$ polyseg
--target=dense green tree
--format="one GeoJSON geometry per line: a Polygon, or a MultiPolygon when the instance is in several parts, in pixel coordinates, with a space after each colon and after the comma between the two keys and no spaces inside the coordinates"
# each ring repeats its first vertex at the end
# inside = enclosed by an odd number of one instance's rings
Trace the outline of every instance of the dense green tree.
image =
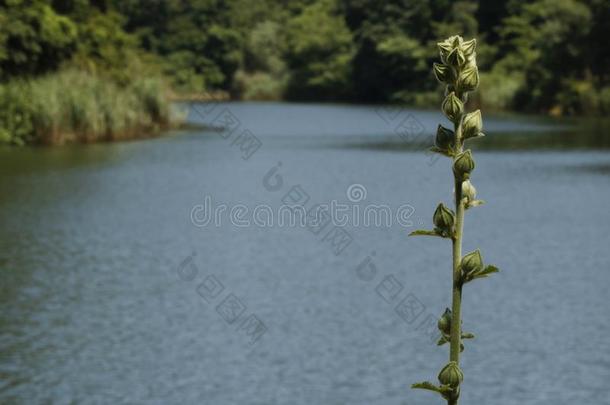
{"type": "Polygon", "coordinates": [[[287,32],[287,47],[286,56],[291,75],[287,91],[288,96],[294,98],[317,99],[342,99],[350,94],[350,80],[353,52],[352,36],[337,8],[335,0],[320,0],[306,7],[296,16],[289,21],[286,28],[287,32]]]}
{"type": "Polygon", "coordinates": [[[119,83],[127,83],[134,71],[144,75],[160,70],[170,79],[176,91],[193,93],[214,89],[229,92],[235,97],[266,99],[337,99],[370,102],[394,101],[422,105],[438,103],[438,88],[430,79],[430,64],[437,58],[435,44],[438,39],[454,34],[478,38],[477,55],[484,91],[472,94],[471,100],[488,108],[545,111],[564,114],[606,112],[610,110],[610,55],[607,39],[610,35],[610,0],[507,0],[488,2],[477,0],[386,0],[211,0],[0,0],[0,82],[15,78],[29,78],[68,67],[73,67],[108,76],[119,83]]]}
{"type": "Polygon", "coordinates": [[[164,61],[166,73],[173,77],[175,84],[179,87],[193,91],[200,91],[206,88],[229,88],[234,74],[240,63],[241,56],[239,34],[231,24],[230,9],[225,1],[209,0],[193,0],[188,2],[177,0],[160,1],[138,0],[117,1],[117,8],[127,16],[126,28],[136,33],[145,49],[161,56],[164,61]]]}
{"type": "Polygon", "coordinates": [[[13,0],[0,2],[0,79],[5,80],[11,77],[41,74],[55,69],[76,50],[77,40],[77,26],[71,19],[56,13],[49,3],[43,0],[13,0]]]}

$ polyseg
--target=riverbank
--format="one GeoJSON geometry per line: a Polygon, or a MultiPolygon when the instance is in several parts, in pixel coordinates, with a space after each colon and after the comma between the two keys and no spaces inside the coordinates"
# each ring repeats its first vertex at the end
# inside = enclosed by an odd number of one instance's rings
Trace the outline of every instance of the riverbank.
{"type": "Polygon", "coordinates": [[[157,134],[161,131],[178,125],[180,120],[172,112],[169,90],[160,77],[145,77],[135,79],[124,86],[104,77],[76,70],[67,70],[29,80],[14,80],[0,85],[0,142],[16,145],[33,144],[55,145],[69,143],[83,143],[120,140],[151,136],[157,134]]]}

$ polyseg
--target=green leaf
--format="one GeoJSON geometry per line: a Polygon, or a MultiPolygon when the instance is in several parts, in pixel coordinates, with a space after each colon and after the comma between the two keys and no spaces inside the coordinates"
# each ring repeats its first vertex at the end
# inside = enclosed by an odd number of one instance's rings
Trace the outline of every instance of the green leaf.
{"type": "Polygon", "coordinates": [[[423,389],[439,393],[442,393],[441,388],[428,381],[412,384],[411,388],[414,389],[423,389]]]}
{"type": "Polygon", "coordinates": [[[469,274],[464,280],[464,283],[467,283],[475,279],[485,278],[489,276],[494,273],[498,273],[499,269],[493,265],[489,265],[487,266],[481,270],[473,274],[469,274]]]}
{"type": "Polygon", "coordinates": [[[474,339],[475,337],[475,335],[471,333],[462,333],[461,338],[464,339],[474,339]]]}
{"type": "Polygon", "coordinates": [[[440,346],[444,345],[444,344],[449,342],[449,340],[443,336],[437,341],[437,345],[440,346]]]}
{"type": "Polygon", "coordinates": [[[494,273],[498,273],[499,269],[493,265],[489,265],[479,272],[476,273],[473,278],[484,278],[494,273]]]}
{"type": "Polygon", "coordinates": [[[411,236],[432,236],[443,237],[435,231],[427,230],[415,230],[408,235],[411,236]]]}

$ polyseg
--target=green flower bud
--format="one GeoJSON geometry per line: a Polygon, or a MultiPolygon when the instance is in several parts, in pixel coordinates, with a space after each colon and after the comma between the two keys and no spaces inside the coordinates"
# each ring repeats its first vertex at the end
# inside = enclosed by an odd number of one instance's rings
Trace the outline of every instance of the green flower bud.
{"type": "Polygon", "coordinates": [[[462,50],[458,47],[456,47],[450,52],[449,53],[446,58],[448,64],[452,66],[457,69],[458,68],[462,66],[466,63],[466,58],[462,50]]]}
{"type": "Polygon", "coordinates": [[[462,37],[458,35],[455,35],[448,38],[447,41],[452,44],[453,48],[457,48],[462,46],[463,40],[463,38],[462,37]]]}
{"type": "Polygon", "coordinates": [[[478,69],[476,65],[470,65],[465,67],[460,74],[458,82],[458,86],[461,91],[471,91],[475,90],[478,86],[479,82],[479,78],[478,69]]]}
{"type": "Polygon", "coordinates": [[[453,165],[453,170],[456,175],[460,178],[464,180],[469,180],[470,174],[475,167],[475,163],[473,159],[472,154],[470,150],[466,150],[456,156],[453,165]]]}
{"type": "Polygon", "coordinates": [[[476,58],[476,51],[469,56],[466,57],[466,62],[463,68],[473,67],[477,67],[476,58]]]}
{"type": "Polygon", "coordinates": [[[451,331],[451,324],[452,314],[450,309],[448,308],[447,307],[444,313],[438,321],[437,325],[439,330],[444,334],[446,335],[450,335],[451,331]]]}
{"type": "Polygon", "coordinates": [[[439,372],[438,379],[441,384],[449,386],[453,388],[457,388],[463,380],[463,373],[456,361],[451,361],[439,372]]]}
{"type": "Polygon", "coordinates": [[[450,83],[454,81],[454,74],[452,69],[449,65],[434,63],[433,66],[434,73],[438,81],[445,83],[450,83]]]}
{"type": "Polygon", "coordinates": [[[440,231],[442,235],[447,236],[451,235],[453,231],[453,227],[455,220],[455,216],[453,212],[441,203],[437,207],[434,213],[433,218],[433,222],[436,228],[440,231]]]}
{"type": "Polygon", "coordinates": [[[454,132],[440,125],[438,125],[435,141],[435,145],[440,149],[446,151],[453,148],[454,143],[455,139],[454,132]]]}
{"type": "Polygon", "coordinates": [[[461,46],[462,52],[463,50],[464,55],[469,56],[473,54],[476,48],[476,39],[472,39],[468,41],[464,41],[461,46]]]}
{"type": "Polygon", "coordinates": [[[483,269],[483,262],[481,254],[478,249],[466,255],[462,258],[461,265],[461,270],[464,275],[469,275],[477,273],[483,269]]]}
{"type": "Polygon", "coordinates": [[[466,198],[468,201],[472,201],[476,199],[476,190],[475,188],[469,180],[465,180],[467,181],[462,182],[462,198],[466,198]]]}
{"type": "Polygon", "coordinates": [[[455,95],[455,92],[451,92],[444,100],[442,104],[442,109],[447,118],[453,122],[458,122],[463,112],[463,104],[461,100],[455,95]]]}
{"type": "Polygon", "coordinates": [[[463,117],[462,126],[462,136],[466,139],[476,137],[481,133],[482,127],[482,121],[480,109],[475,111],[467,114],[463,117]]]}
{"type": "Polygon", "coordinates": [[[445,41],[443,42],[437,43],[438,49],[439,47],[439,52],[442,63],[446,63],[447,57],[453,48],[452,44],[445,41]]]}

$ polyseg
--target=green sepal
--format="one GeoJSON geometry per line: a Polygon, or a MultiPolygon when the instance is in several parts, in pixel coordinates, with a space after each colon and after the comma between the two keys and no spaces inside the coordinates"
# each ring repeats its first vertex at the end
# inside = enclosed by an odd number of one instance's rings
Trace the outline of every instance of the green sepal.
{"type": "Polygon", "coordinates": [[[449,120],[455,123],[459,122],[463,113],[464,106],[462,100],[458,97],[456,95],[454,91],[451,91],[445,98],[442,103],[442,110],[446,116],[449,120]]]}
{"type": "Polygon", "coordinates": [[[460,98],[456,96],[454,90],[445,97],[441,106],[443,111],[449,120],[455,123],[459,121],[464,111],[464,104],[460,98]]]}
{"type": "Polygon", "coordinates": [[[470,39],[472,40],[464,41],[461,45],[461,47],[465,55],[468,56],[472,55],[476,48],[476,39],[470,39]]]}
{"type": "Polygon", "coordinates": [[[453,70],[449,65],[443,64],[433,63],[433,71],[438,81],[442,83],[451,83],[455,80],[453,70]]]}
{"type": "Polygon", "coordinates": [[[441,336],[437,342],[437,346],[441,346],[445,344],[450,342],[450,340],[445,336],[441,336]]]}
{"type": "Polygon", "coordinates": [[[454,228],[455,220],[455,213],[450,209],[446,207],[443,203],[439,203],[434,213],[433,218],[433,222],[435,226],[434,230],[439,234],[444,237],[453,237],[454,228]]]}
{"type": "Polygon", "coordinates": [[[487,265],[484,269],[479,272],[476,273],[473,277],[473,279],[479,278],[483,278],[487,277],[492,274],[500,272],[498,268],[492,265],[487,265]]]}
{"type": "Polygon", "coordinates": [[[449,361],[441,370],[438,375],[438,379],[441,384],[449,386],[453,388],[457,388],[463,380],[463,373],[456,361],[449,361]]]}
{"type": "Polygon", "coordinates": [[[434,228],[435,231],[439,237],[446,238],[450,239],[453,238],[453,229],[451,232],[438,228],[434,228]]]}
{"type": "Polygon", "coordinates": [[[438,125],[436,134],[435,139],[435,146],[439,149],[445,151],[449,151],[454,149],[455,143],[455,133],[451,130],[442,126],[443,125],[438,125]]]}
{"type": "Polygon", "coordinates": [[[473,273],[464,275],[464,280],[462,282],[467,283],[475,279],[485,278],[490,276],[491,274],[498,273],[499,269],[496,267],[492,265],[487,265],[482,269],[473,273]]]}
{"type": "Polygon", "coordinates": [[[466,61],[466,57],[463,52],[459,47],[454,47],[454,49],[449,52],[446,57],[447,64],[448,64],[455,68],[458,68],[464,65],[466,61]]]}
{"type": "Polygon", "coordinates": [[[461,72],[457,82],[458,87],[462,92],[475,90],[479,84],[479,76],[477,68],[475,64],[474,66],[466,66],[461,72]]]}
{"type": "Polygon", "coordinates": [[[476,165],[474,159],[473,159],[471,150],[467,149],[461,153],[456,156],[453,163],[453,171],[460,179],[465,180],[469,179],[471,173],[474,169],[476,165]]]}
{"type": "Polygon", "coordinates": [[[482,131],[483,123],[480,109],[464,115],[462,121],[462,138],[467,139],[477,136],[482,131]]]}

